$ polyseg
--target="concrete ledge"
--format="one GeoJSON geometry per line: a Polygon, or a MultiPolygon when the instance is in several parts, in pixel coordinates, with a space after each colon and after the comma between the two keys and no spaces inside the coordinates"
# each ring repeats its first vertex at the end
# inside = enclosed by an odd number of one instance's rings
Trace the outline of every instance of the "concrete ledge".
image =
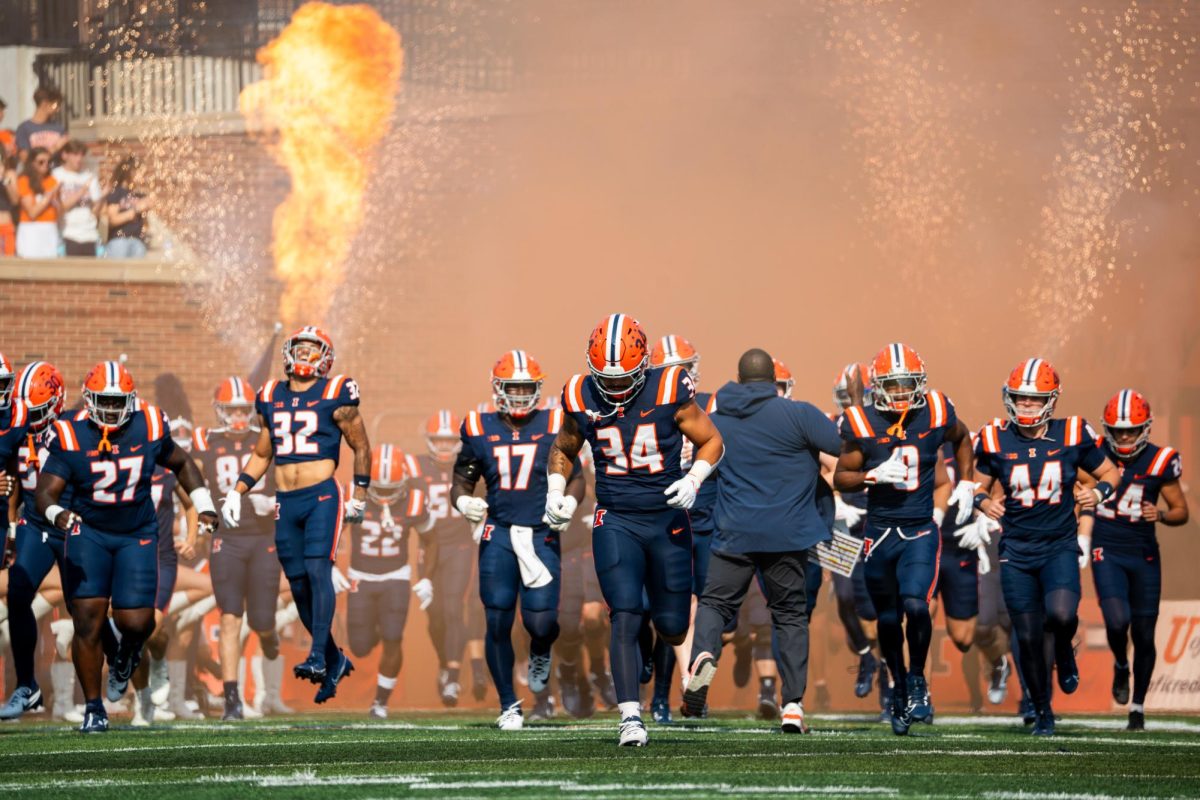
{"type": "Polygon", "coordinates": [[[198,275],[179,262],[168,262],[158,258],[136,259],[111,259],[65,258],[44,260],[0,258],[0,283],[8,281],[111,283],[147,283],[160,284],[193,283],[198,281],[198,275]]]}

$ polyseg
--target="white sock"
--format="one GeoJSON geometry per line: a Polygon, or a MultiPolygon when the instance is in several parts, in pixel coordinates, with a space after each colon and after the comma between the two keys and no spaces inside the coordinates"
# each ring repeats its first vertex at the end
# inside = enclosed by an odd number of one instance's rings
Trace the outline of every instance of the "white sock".
{"type": "Polygon", "coordinates": [[[639,701],[619,702],[618,707],[621,718],[625,719],[629,717],[640,717],[641,709],[639,701]]]}
{"type": "Polygon", "coordinates": [[[265,698],[263,664],[263,659],[261,655],[257,654],[250,658],[250,672],[254,682],[255,690],[255,694],[252,707],[260,711],[265,698]]]}
{"type": "Polygon", "coordinates": [[[298,608],[293,600],[283,609],[276,612],[276,630],[280,631],[288,625],[299,619],[298,608]]]}
{"type": "Polygon", "coordinates": [[[31,604],[31,608],[34,615],[35,619],[40,620],[50,612],[54,607],[47,601],[44,596],[40,594],[36,594],[31,604]]]}
{"type": "Polygon", "coordinates": [[[387,677],[381,674],[377,678],[377,685],[381,688],[388,690],[393,690],[397,682],[397,677],[387,677]]]}
{"type": "Polygon", "coordinates": [[[1130,711],[1135,712],[1144,713],[1144,704],[1140,703],[1132,703],[1130,706],[1130,711]]]}
{"type": "Polygon", "coordinates": [[[215,597],[210,595],[198,601],[180,612],[177,623],[177,628],[181,629],[189,627],[204,618],[216,605],[216,601],[215,597]]]}
{"type": "Polygon", "coordinates": [[[188,597],[186,592],[179,591],[172,594],[167,611],[167,615],[173,614],[178,612],[185,608],[188,604],[188,597]]]}

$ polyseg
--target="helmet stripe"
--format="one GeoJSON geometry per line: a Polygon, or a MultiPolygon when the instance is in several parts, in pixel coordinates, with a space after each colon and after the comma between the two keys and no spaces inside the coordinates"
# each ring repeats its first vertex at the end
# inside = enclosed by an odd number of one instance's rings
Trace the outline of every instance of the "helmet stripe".
{"type": "Polygon", "coordinates": [[[1131,391],[1127,389],[1120,391],[1120,397],[1118,405],[1118,421],[1129,423],[1131,420],[1131,391]]]}
{"type": "Polygon", "coordinates": [[[890,352],[892,364],[890,372],[893,372],[902,370],[904,366],[902,350],[900,343],[892,343],[890,347],[890,352]]]}
{"type": "Polygon", "coordinates": [[[1023,383],[1032,385],[1032,388],[1036,389],[1036,377],[1040,367],[1041,359],[1034,358],[1027,361],[1025,373],[1023,377],[1023,383]]]}
{"type": "MultiPolygon", "coordinates": [[[[21,382],[18,388],[18,394],[21,399],[27,398],[34,375],[45,362],[35,361],[26,367],[21,377],[21,382]]],[[[0,355],[0,359],[4,358],[0,355]]]]}
{"type": "Polygon", "coordinates": [[[675,335],[669,335],[665,337],[666,345],[664,349],[669,357],[674,357],[678,355],[678,349],[675,335]]]}
{"type": "Polygon", "coordinates": [[[609,319],[609,328],[607,333],[606,340],[608,355],[608,362],[616,364],[619,360],[619,341],[621,326],[622,314],[612,314],[609,319]]]}
{"type": "Polygon", "coordinates": [[[391,445],[385,443],[381,448],[380,458],[381,462],[380,467],[380,475],[382,483],[390,483],[391,445]]]}

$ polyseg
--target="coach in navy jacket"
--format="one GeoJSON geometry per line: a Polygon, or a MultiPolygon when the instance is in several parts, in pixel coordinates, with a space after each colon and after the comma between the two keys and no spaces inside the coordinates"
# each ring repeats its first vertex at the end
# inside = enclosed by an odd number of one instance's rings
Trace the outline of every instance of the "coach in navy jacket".
{"type": "Polygon", "coordinates": [[[800,730],[803,726],[800,702],[806,688],[808,645],[806,583],[807,549],[830,537],[830,524],[819,505],[833,495],[820,474],[822,453],[833,459],[842,449],[834,424],[813,405],[779,397],[775,386],[773,361],[767,352],[753,348],[739,359],[737,383],[728,383],[718,391],[713,421],[722,435],[726,450],[717,472],[718,489],[711,559],[705,587],[696,612],[690,679],[684,698],[688,713],[701,713],[721,649],[721,632],[736,617],[751,580],[760,573],[778,646],[784,705],[783,730],[800,730]]]}

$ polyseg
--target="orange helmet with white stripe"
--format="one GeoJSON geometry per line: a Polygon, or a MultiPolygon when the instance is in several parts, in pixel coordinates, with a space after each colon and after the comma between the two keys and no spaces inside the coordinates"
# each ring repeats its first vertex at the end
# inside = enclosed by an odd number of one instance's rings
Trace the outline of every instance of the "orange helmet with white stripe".
{"type": "Polygon", "coordinates": [[[282,349],[285,373],[290,376],[301,378],[319,378],[327,376],[334,362],[334,348],[332,340],[327,333],[315,326],[305,326],[295,332],[284,341],[282,349]]]}
{"type": "Polygon", "coordinates": [[[650,358],[650,364],[652,368],[657,368],[675,365],[683,366],[690,374],[694,383],[699,383],[699,365],[700,356],[688,340],[682,337],[674,335],[668,335],[661,338],[653,347],[650,358]]]}
{"type": "Polygon", "coordinates": [[[1055,405],[1061,390],[1061,383],[1057,372],[1049,362],[1039,358],[1030,358],[1020,363],[1010,374],[1002,390],[1002,397],[1009,419],[1018,427],[1037,427],[1046,422],[1053,416],[1055,405]]]}
{"type": "Polygon", "coordinates": [[[241,377],[231,376],[222,381],[214,393],[213,406],[218,420],[228,429],[237,432],[245,431],[249,429],[254,409],[255,392],[249,383],[241,377]]]}
{"type": "Polygon", "coordinates": [[[124,425],[131,417],[136,408],[137,398],[134,380],[126,368],[117,361],[105,361],[97,364],[87,373],[81,390],[88,418],[97,425],[103,428],[116,429],[124,425]]]}
{"type": "Polygon", "coordinates": [[[19,398],[26,406],[29,412],[28,425],[33,432],[41,431],[56,420],[64,408],[66,396],[64,379],[58,369],[48,362],[34,361],[23,369],[17,382],[17,393],[19,398]]]}
{"type": "Polygon", "coordinates": [[[870,369],[870,381],[872,389],[872,402],[877,410],[901,413],[925,406],[927,376],[924,361],[914,349],[902,343],[894,342],[886,346],[875,356],[870,369]]]}
{"type": "Polygon", "coordinates": [[[1153,417],[1149,403],[1143,395],[1131,389],[1125,389],[1120,391],[1109,400],[1104,409],[1103,416],[1103,424],[1114,452],[1123,459],[1132,459],[1148,445],[1153,417]]]}
{"type": "Polygon", "coordinates": [[[626,404],[635,397],[644,383],[649,361],[646,335],[637,320],[625,314],[617,313],[608,316],[595,326],[591,334],[587,351],[587,363],[598,393],[613,406],[626,404]]]}
{"type": "Polygon", "coordinates": [[[16,387],[17,377],[11,362],[0,352],[0,410],[5,410],[9,408],[14,391],[16,387]]]}
{"type": "Polygon", "coordinates": [[[423,432],[427,447],[432,457],[442,463],[448,463],[453,461],[461,449],[462,445],[460,434],[460,421],[449,409],[443,409],[436,412],[427,419],[423,432]]]}
{"type": "Polygon", "coordinates": [[[390,505],[401,495],[409,477],[405,454],[400,447],[390,444],[381,444],[373,448],[372,455],[371,482],[368,488],[368,494],[373,501],[381,505],[390,505]]]}
{"type": "Polygon", "coordinates": [[[775,378],[775,382],[779,396],[789,399],[792,397],[792,393],[795,381],[788,367],[779,359],[773,358],[775,378]]]}
{"type": "Polygon", "coordinates": [[[842,409],[863,403],[862,398],[870,382],[869,368],[866,364],[854,362],[845,366],[838,375],[833,388],[833,398],[836,406],[842,409]]]}
{"type": "Polygon", "coordinates": [[[505,353],[494,365],[491,372],[494,405],[498,412],[515,417],[525,417],[537,408],[544,380],[544,373],[537,361],[522,350],[513,350],[505,353]]]}

